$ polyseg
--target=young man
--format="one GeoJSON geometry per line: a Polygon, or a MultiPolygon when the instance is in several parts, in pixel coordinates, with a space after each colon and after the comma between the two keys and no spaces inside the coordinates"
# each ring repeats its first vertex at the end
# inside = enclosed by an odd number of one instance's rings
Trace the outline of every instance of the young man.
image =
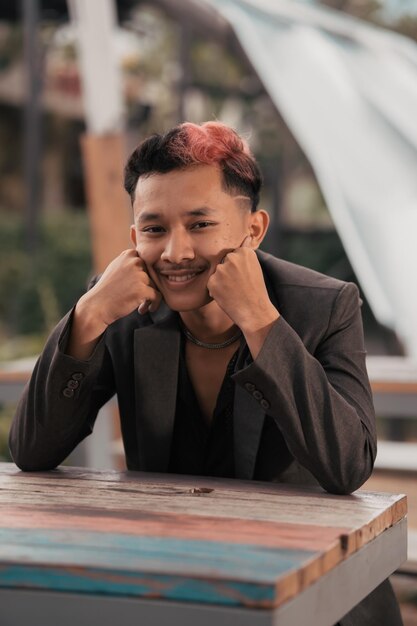
{"type": "MultiPolygon", "coordinates": [[[[134,151],[126,167],[125,186],[133,201],[134,223],[130,230],[133,247],[117,257],[51,334],[20,403],[10,433],[10,450],[17,465],[25,470],[42,470],[56,467],[92,429],[99,408],[117,392],[127,469],[318,484],[332,493],[349,493],[361,486],[371,473],[376,452],[375,418],[366,370],[358,288],[257,251],[268,227],[268,214],[257,208],[262,177],[246,143],[231,129],[214,121],[203,125],[183,124],[162,135],[151,136],[134,151]]],[[[390,586],[385,582],[340,623],[357,626],[402,624],[390,586]]]]}

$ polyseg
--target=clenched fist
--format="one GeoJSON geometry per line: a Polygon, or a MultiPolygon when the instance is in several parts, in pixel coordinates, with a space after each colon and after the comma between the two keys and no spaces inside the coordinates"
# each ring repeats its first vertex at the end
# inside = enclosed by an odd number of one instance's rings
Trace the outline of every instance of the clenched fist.
{"type": "Polygon", "coordinates": [[[95,286],[80,298],[75,308],[67,351],[70,355],[83,361],[90,357],[101,335],[109,325],[118,319],[127,315],[137,308],[141,314],[148,310],[155,311],[161,302],[162,297],[146,271],[146,267],[136,250],[130,249],[123,252],[110,263],[95,286]]]}
{"type": "Polygon", "coordinates": [[[136,250],[130,249],[123,252],[110,263],[95,286],[84,295],[83,299],[96,309],[96,314],[106,326],[130,313],[137,307],[141,312],[145,312],[145,303],[152,312],[158,308],[162,297],[147,272],[145,264],[138,254],[136,250]]]}
{"type": "Polygon", "coordinates": [[[279,317],[279,313],[270,301],[264,280],[262,270],[254,249],[252,249],[249,236],[247,236],[240,247],[227,254],[210,277],[207,285],[210,295],[224,311],[244,333],[263,328],[279,317]]]}

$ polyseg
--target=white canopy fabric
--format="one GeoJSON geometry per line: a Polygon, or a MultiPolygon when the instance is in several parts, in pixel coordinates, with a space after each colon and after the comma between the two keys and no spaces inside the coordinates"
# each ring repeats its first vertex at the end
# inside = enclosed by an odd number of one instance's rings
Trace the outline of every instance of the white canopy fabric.
{"type": "MultiPolygon", "coordinates": [[[[398,19],[402,17],[413,16],[417,15],[417,5],[415,0],[383,0],[379,4],[379,8],[375,9],[375,13],[380,17],[391,19],[398,19]]],[[[320,0],[296,0],[303,2],[313,4],[320,4],[320,0]]]]}
{"type": "Polygon", "coordinates": [[[410,356],[417,356],[417,45],[404,37],[370,25],[335,11],[286,0],[200,0],[213,7],[229,21],[254,67],[283,117],[311,163],[346,251],[377,319],[397,332],[410,356]]]}

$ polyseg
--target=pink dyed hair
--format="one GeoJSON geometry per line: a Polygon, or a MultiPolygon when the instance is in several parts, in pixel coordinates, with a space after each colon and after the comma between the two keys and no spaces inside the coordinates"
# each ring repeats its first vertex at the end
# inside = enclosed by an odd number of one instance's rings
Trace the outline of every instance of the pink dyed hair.
{"type": "Polygon", "coordinates": [[[232,193],[240,193],[249,197],[251,201],[251,211],[256,210],[259,200],[259,194],[262,181],[259,169],[246,141],[231,128],[219,122],[210,121],[199,125],[187,122],[173,128],[164,135],[153,135],[141,143],[134,151],[130,157],[125,169],[125,188],[131,196],[133,202],[137,182],[140,176],[156,173],[164,173],[194,165],[205,164],[218,166],[222,172],[225,191],[232,193]]]}
{"type": "Polygon", "coordinates": [[[175,156],[185,164],[198,164],[196,163],[215,165],[229,160],[229,167],[239,175],[250,178],[252,174],[252,168],[248,165],[254,158],[246,141],[228,126],[219,122],[206,122],[201,125],[185,122],[180,127],[180,132],[172,146],[172,155],[175,156]]]}

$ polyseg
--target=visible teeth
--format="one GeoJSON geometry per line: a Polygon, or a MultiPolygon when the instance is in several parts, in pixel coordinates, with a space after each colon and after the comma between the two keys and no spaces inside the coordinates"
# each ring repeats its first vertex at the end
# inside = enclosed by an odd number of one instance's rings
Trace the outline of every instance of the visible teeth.
{"type": "Polygon", "coordinates": [[[181,276],[173,276],[171,275],[167,276],[168,280],[175,282],[184,282],[191,279],[192,278],[196,275],[196,273],[192,273],[194,274],[190,274],[181,276]]]}

